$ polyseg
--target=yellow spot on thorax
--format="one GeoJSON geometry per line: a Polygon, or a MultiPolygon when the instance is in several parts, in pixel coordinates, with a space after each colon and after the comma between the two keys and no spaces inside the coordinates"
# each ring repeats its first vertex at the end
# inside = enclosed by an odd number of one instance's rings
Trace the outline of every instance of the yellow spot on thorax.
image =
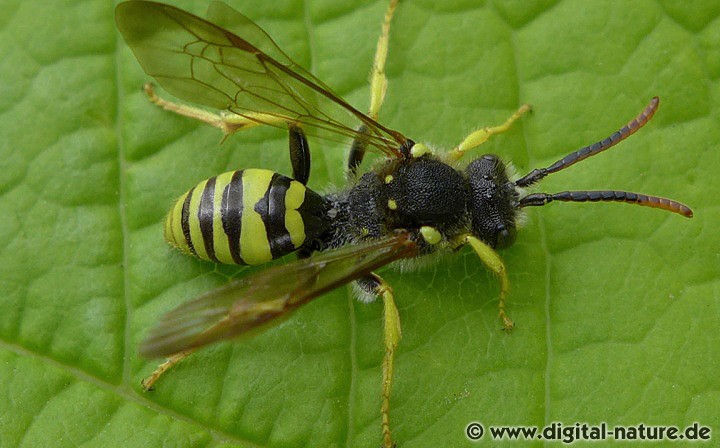
{"type": "Polygon", "coordinates": [[[388,208],[392,210],[396,210],[397,208],[397,204],[395,200],[391,199],[389,199],[387,203],[388,208]]]}
{"type": "Polygon", "coordinates": [[[411,154],[413,158],[418,158],[426,154],[431,153],[431,152],[430,148],[425,145],[421,143],[416,143],[411,149],[411,154]]]}
{"type": "Polygon", "coordinates": [[[423,226],[420,228],[420,232],[426,242],[432,245],[438,244],[442,240],[442,236],[438,230],[432,227],[428,226],[423,226]]]}

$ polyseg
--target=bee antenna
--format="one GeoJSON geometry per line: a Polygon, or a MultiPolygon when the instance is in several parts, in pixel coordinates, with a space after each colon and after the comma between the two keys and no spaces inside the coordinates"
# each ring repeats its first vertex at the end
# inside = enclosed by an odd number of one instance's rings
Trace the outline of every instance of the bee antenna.
{"type": "Polygon", "coordinates": [[[689,218],[693,217],[693,213],[691,209],[682,203],[662,197],[652,196],[637,193],[613,190],[603,190],[599,191],[566,191],[552,194],[544,193],[538,193],[530,194],[519,200],[518,207],[535,206],[542,206],[555,200],[569,202],[622,202],[660,209],[676,213],[689,218]]]}
{"type": "Polygon", "coordinates": [[[604,151],[619,143],[634,133],[646,124],[652,117],[658,108],[659,102],[659,97],[654,97],[642,112],[636,117],[619,130],[605,139],[584,147],[572,153],[557,161],[547,168],[535,169],[515,182],[515,185],[522,187],[527,187],[539,181],[548,175],[562,170],[572,165],[604,151]]]}

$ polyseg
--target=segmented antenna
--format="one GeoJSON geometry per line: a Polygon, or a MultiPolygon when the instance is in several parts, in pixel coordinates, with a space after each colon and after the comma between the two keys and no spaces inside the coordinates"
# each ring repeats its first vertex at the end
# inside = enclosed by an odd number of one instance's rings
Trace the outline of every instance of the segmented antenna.
{"type": "Polygon", "coordinates": [[[569,202],[622,202],[661,209],[679,214],[689,218],[693,217],[693,213],[691,209],[685,205],[679,202],[665,198],[646,195],[638,193],[612,190],[602,190],[600,191],[566,191],[554,194],[540,193],[531,194],[524,197],[519,201],[518,207],[533,206],[542,206],[555,200],[569,202]]]}
{"type": "Polygon", "coordinates": [[[636,117],[619,130],[607,138],[603,140],[582,148],[570,154],[559,160],[547,168],[535,169],[514,183],[518,186],[523,187],[531,185],[539,181],[548,175],[559,171],[608,149],[630,136],[646,124],[652,117],[658,108],[659,102],[659,97],[654,97],[643,111],[636,117]]]}
{"type": "MultiPolygon", "coordinates": [[[[693,211],[684,204],[670,199],[631,192],[612,190],[602,190],[598,191],[566,191],[552,194],[544,193],[536,193],[527,195],[519,200],[518,207],[535,206],[543,206],[553,201],[578,202],[622,202],[660,209],[676,213],[689,218],[693,217],[693,211]]],[[[557,172],[610,148],[630,136],[646,124],[653,116],[659,106],[659,97],[654,97],[643,111],[626,125],[606,139],[580,149],[568,155],[546,168],[535,169],[514,183],[520,187],[526,187],[539,181],[549,174],[557,172]]]]}

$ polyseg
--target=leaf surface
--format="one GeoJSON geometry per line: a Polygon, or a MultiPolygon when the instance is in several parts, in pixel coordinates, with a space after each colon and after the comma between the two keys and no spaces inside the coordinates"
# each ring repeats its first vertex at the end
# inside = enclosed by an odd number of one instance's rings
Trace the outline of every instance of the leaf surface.
{"type": "MultiPolygon", "coordinates": [[[[513,285],[508,310],[518,326],[511,335],[502,334],[496,314],[497,283],[467,249],[426,271],[407,273],[382,271],[396,292],[404,332],[396,361],[391,420],[395,438],[405,447],[492,445],[487,433],[479,445],[466,441],[465,426],[473,420],[488,425],[532,425],[588,423],[720,426],[720,322],[718,167],[720,163],[720,5],[671,1],[607,2],[422,0],[401,3],[392,27],[387,73],[390,82],[380,121],[412,138],[448,150],[476,127],[502,123],[522,102],[534,105],[534,113],[478,150],[499,154],[524,173],[615,132],[657,94],[662,105],[650,124],[616,148],[543,181],[542,190],[617,188],[667,196],[688,203],[696,213],[691,221],[655,210],[616,204],[555,204],[529,211],[516,245],[502,252],[513,285]]],[[[380,441],[381,305],[356,303],[349,288],[338,289],[298,311],[290,320],[252,339],[220,344],[197,353],[166,375],[153,393],[142,393],[139,382],[156,364],[138,357],[136,347],[162,313],[230,279],[258,269],[211,265],[175,253],[162,242],[162,221],[173,200],[200,180],[235,168],[260,167],[290,174],[286,137],[276,129],[257,129],[237,134],[221,145],[218,131],[154,108],[139,89],[148,80],[115,29],[112,4],[98,0],[50,2],[6,1],[0,21],[0,374],[0,446],[111,446],[376,447],[380,441]]],[[[385,6],[384,2],[232,2],[232,6],[259,23],[287,53],[363,111],[369,106],[367,80],[385,6]]],[[[309,187],[324,193],[343,183],[346,147],[312,140],[313,166],[309,187]]],[[[202,16],[207,2],[190,1],[178,5],[202,16]]]]}

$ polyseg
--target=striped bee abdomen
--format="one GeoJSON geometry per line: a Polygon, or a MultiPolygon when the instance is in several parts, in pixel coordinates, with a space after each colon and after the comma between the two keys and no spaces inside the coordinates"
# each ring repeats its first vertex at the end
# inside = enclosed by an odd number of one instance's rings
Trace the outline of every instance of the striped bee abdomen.
{"type": "Polygon", "coordinates": [[[327,203],[324,198],[293,179],[264,169],[246,169],[224,173],[201,182],[179,198],[168,214],[165,225],[165,238],[167,242],[185,252],[205,260],[231,264],[261,264],[299,249],[307,241],[311,241],[328,229],[327,203]]]}

